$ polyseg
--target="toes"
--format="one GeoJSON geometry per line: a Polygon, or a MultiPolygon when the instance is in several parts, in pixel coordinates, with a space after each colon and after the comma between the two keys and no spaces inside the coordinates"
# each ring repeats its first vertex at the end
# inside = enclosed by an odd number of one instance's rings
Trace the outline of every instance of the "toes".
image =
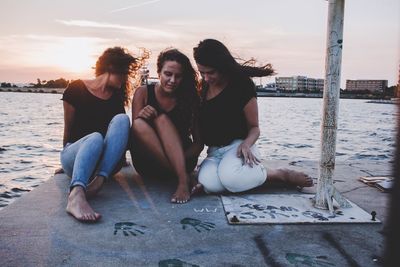
{"type": "Polygon", "coordinates": [[[86,221],[92,221],[93,219],[92,214],[84,214],[82,217],[84,218],[81,220],[86,221]]]}
{"type": "Polygon", "coordinates": [[[84,214],[82,217],[82,221],[92,221],[91,214],[84,214]]]}
{"type": "Polygon", "coordinates": [[[183,204],[188,202],[189,198],[185,199],[175,197],[171,199],[171,201],[172,203],[183,204]]]}
{"type": "Polygon", "coordinates": [[[313,185],[313,179],[309,176],[307,176],[306,179],[306,185],[311,186],[313,185]]]}
{"type": "Polygon", "coordinates": [[[186,203],[189,201],[186,199],[181,199],[183,200],[178,200],[177,203],[182,204],[186,203]]]}
{"type": "Polygon", "coordinates": [[[98,221],[101,217],[102,216],[98,213],[94,212],[95,213],[86,214],[85,219],[85,221],[90,222],[94,222],[98,221]]]}
{"type": "Polygon", "coordinates": [[[94,221],[96,221],[98,217],[96,216],[99,214],[93,213],[95,214],[91,214],[91,219],[94,221]]]}
{"type": "Polygon", "coordinates": [[[201,192],[201,191],[203,187],[199,182],[197,185],[196,183],[196,185],[192,187],[191,191],[191,195],[193,195],[197,193],[201,192]]]}
{"type": "Polygon", "coordinates": [[[101,215],[100,214],[95,212],[96,213],[85,213],[78,215],[76,215],[72,213],[69,213],[79,221],[84,222],[94,222],[98,221],[101,217],[101,215]]]}
{"type": "Polygon", "coordinates": [[[101,214],[97,213],[95,213],[95,219],[96,221],[100,219],[101,218],[101,214]]]}

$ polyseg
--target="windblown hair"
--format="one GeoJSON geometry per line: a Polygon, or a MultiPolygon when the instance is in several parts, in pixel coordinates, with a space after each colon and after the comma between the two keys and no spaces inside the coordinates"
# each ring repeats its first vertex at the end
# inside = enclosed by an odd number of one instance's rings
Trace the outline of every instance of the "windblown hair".
{"type": "Polygon", "coordinates": [[[126,81],[122,88],[124,104],[128,106],[131,99],[132,90],[140,81],[140,75],[139,70],[143,65],[145,61],[150,56],[146,49],[142,49],[142,55],[137,57],[133,56],[129,51],[124,48],[120,47],[113,47],[105,50],[101,56],[97,60],[95,68],[95,73],[96,77],[107,72],[114,74],[121,74],[126,76],[126,81]]]}
{"type": "MultiPolygon", "coordinates": [[[[249,77],[261,77],[274,75],[275,72],[271,64],[267,64],[260,67],[254,67],[255,61],[254,59],[248,60],[241,64],[234,58],[226,46],[218,40],[212,39],[206,39],[199,42],[198,46],[193,49],[193,53],[196,63],[205,66],[213,68],[226,77],[231,82],[235,82],[236,85],[241,86],[248,86],[252,84],[254,88],[254,84],[249,77]]],[[[202,90],[206,89],[206,85],[202,82],[202,90]]]]}
{"type": "Polygon", "coordinates": [[[173,48],[168,48],[160,53],[157,59],[157,72],[160,73],[166,61],[172,61],[176,62],[181,65],[182,69],[182,80],[175,92],[175,94],[177,101],[177,107],[180,111],[180,113],[185,124],[188,128],[192,128],[193,119],[198,107],[199,101],[198,89],[199,85],[198,77],[197,73],[193,67],[188,57],[178,50],[173,48]]]}

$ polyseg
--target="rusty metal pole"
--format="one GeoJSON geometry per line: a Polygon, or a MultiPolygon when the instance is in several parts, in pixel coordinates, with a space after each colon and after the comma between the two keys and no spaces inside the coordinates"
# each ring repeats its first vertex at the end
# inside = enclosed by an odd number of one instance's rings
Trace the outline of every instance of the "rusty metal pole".
{"type": "Polygon", "coordinates": [[[321,129],[321,150],[318,182],[317,185],[317,192],[315,198],[315,207],[322,209],[329,209],[333,214],[333,199],[335,199],[341,207],[351,207],[348,201],[340,195],[333,185],[333,176],[335,165],[336,141],[336,135],[338,123],[338,114],[340,90],[341,62],[342,56],[344,12],[345,0],[329,0],[328,15],[327,44],[325,64],[325,75],[323,99],[323,105],[321,129]]]}

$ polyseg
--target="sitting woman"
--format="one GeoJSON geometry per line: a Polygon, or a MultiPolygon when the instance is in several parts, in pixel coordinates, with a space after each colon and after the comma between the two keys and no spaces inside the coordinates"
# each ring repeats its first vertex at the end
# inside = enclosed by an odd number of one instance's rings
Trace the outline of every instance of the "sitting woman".
{"type": "Polygon", "coordinates": [[[62,99],[64,108],[64,132],[63,143],[64,147],[61,153],[61,164],[66,174],[72,177],[66,211],[80,221],[96,221],[102,216],[93,210],[87,201],[87,197],[95,195],[101,187],[104,181],[120,170],[124,161],[129,135],[130,123],[129,118],[125,113],[124,105],[128,105],[131,90],[129,78],[135,77],[142,63],[142,59],[134,57],[121,47],[114,47],[106,50],[97,60],[95,70],[96,78],[92,80],[77,80],[70,83],[64,92],[62,99]]]}
{"type": "Polygon", "coordinates": [[[160,53],[157,61],[158,83],[140,87],[135,92],[132,105],[132,140],[131,153],[133,165],[139,174],[146,177],[156,177],[166,179],[166,177],[178,177],[177,188],[171,199],[172,203],[185,203],[190,199],[189,186],[189,174],[194,170],[199,155],[203,148],[196,131],[195,116],[199,101],[197,90],[197,75],[187,56],[176,49],[168,49],[160,53]]]}
{"type": "Polygon", "coordinates": [[[275,72],[269,64],[263,67],[251,67],[245,64],[241,65],[233,57],[225,45],[216,40],[207,39],[200,42],[194,49],[194,57],[202,78],[202,84],[201,101],[199,115],[199,128],[201,139],[208,146],[207,157],[202,163],[199,170],[199,187],[203,187],[207,193],[218,193],[226,191],[233,192],[242,192],[263,185],[266,181],[273,182],[282,182],[304,187],[312,186],[313,180],[303,173],[287,169],[269,170],[267,180],[267,171],[260,162],[259,153],[255,145],[260,133],[258,118],[258,111],[255,86],[250,77],[259,77],[271,75],[275,72]]]}

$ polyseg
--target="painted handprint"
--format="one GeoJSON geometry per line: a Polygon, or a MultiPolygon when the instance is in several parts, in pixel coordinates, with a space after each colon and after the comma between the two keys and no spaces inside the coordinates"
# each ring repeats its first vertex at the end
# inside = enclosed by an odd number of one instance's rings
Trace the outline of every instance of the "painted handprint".
{"type": "Polygon", "coordinates": [[[183,261],[179,259],[166,259],[168,260],[164,260],[160,261],[158,266],[161,267],[198,267],[200,266],[189,263],[183,261]]]}
{"type": "Polygon", "coordinates": [[[215,224],[210,222],[203,222],[199,220],[191,218],[185,218],[181,220],[182,228],[185,229],[189,226],[193,227],[197,232],[201,232],[203,230],[209,231],[215,228],[215,224]]]}
{"type": "Polygon", "coordinates": [[[140,225],[139,225],[132,222],[119,222],[114,225],[114,234],[115,236],[118,232],[122,231],[123,235],[126,236],[133,235],[131,236],[136,236],[139,234],[144,234],[143,229],[147,227],[140,225]]]}
{"type": "Polygon", "coordinates": [[[293,253],[287,253],[286,256],[287,261],[292,264],[298,266],[318,266],[325,267],[334,266],[336,265],[330,262],[329,262],[326,256],[317,256],[315,257],[293,253]]]}

